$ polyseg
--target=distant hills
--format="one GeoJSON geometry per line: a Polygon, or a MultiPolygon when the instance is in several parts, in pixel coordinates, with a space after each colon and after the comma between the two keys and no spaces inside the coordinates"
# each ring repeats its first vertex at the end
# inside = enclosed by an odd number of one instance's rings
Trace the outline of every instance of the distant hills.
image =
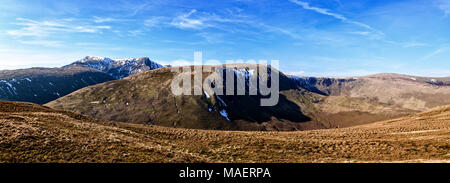
{"type": "MultiPolygon", "coordinates": [[[[175,96],[171,93],[170,84],[176,73],[171,72],[169,68],[164,68],[139,74],[123,79],[88,87],[51,102],[45,105],[54,108],[68,110],[98,118],[97,119],[185,128],[228,130],[251,130],[274,131],[304,130],[345,127],[364,124],[382,120],[394,118],[430,109],[437,106],[450,104],[450,86],[446,85],[448,78],[429,78],[408,76],[392,74],[385,74],[351,78],[320,78],[288,76],[279,71],[273,70],[280,73],[280,99],[278,105],[270,107],[260,107],[261,96],[237,95],[218,95],[209,92],[199,96],[175,96]]],[[[249,70],[235,69],[235,75],[248,75],[249,70]]],[[[220,65],[214,68],[220,70],[220,65]]],[[[202,73],[206,76],[211,73],[202,73]]]]}
{"type": "Polygon", "coordinates": [[[36,68],[12,70],[0,70],[0,100],[13,101],[19,101],[30,102],[40,104],[44,104],[84,87],[126,77],[135,74],[162,67],[163,66],[150,60],[148,57],[139,58],[119,59],[113,59],[98,57],[92,57],[88,56],[84,58],[61,68],[36,68]]]}
{"type": "Polygon", "coordinates": [[[31,102],[39,104],[43,104],[56,99],[84,87],[113,80],[114,78],[107,74],[90,68],[74,66],[75,67],[57,68],[36,68],[0,71],[0,100],[15,101],[22,101],[31,102]]]}

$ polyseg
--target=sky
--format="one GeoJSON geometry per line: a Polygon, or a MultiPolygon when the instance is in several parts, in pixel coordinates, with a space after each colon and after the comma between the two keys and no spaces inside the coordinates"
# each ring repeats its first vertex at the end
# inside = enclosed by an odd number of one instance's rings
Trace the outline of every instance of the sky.
{"type": "Polygon", "coordinates": [[[0,7],[0,69],[13,69],[35,67],[57,67],[65,65],[87,56],[98,56],[112,58],[147,57],[162,64],[180,65],[192,63],[195,51],[203,52],[203,60],[217,60],[224,63],[228,60],[242,61],[255,60],[279,60],[279,69],[285,73],[308,76],[356,76],[387,72],[425,76],[450,76],[450,0],[269,0],[193,0],[187,1],[157,0],[153,1],[135,0],[76,0],[2,0],[0,7]]]}

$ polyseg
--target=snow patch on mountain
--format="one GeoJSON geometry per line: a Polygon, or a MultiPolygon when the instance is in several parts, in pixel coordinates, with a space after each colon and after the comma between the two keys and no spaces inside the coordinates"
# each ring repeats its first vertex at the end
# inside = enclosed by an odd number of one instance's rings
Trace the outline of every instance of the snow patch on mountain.
{"type": "Polygon", "coordinates": [[[231,120],[228,118],[228,114],[226,110],[224,109],[220,110],[219,113],[229,121],[231,120]]]}

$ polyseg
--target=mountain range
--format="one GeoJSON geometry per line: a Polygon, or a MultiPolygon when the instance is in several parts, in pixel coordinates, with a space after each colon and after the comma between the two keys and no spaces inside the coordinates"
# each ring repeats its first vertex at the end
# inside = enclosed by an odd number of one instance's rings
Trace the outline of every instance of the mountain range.
{"type": "Polygon", "coordinates": [[[155,62],[151,61],[148,57],[134,58],[129,58],[113,59],[102,57],[86,56],[85,58],[81,59],[63,67],[79,66],[83,66],[95,69],[104,72],[108,74],[116,79],[121,79],[128,76],[139,73],[163,67],[163,66],[155,62]]]}
{"type": "MultiPolygon", "coordinates": [[[[265,97],[261,95],[219,95],[210,91],[204,91],[203,95],[179,96],[173,95],[169,87],[177,73],[172,72],[175,67],[165,67],[146,58],[114,59],[88,56],[61,68],[36,68],[0,71],[0,100],[31,102],[87,115],[98,119],[182,128],[229,130],[288,131],[349,127],[408,115],[429,110],[435,107],[450,104],[450,78],[439,78],[423,77],[394,74],[379,74],[359,77],[339,78],[303,77],[287,75],[275,69],[269,70],[279,73],[280,98],[276,106],[266,107],[260,106],[260,100],[265,97]]],[[[246,84],[245,89],[249,88],[248,83],[251,78],[260,78],[259,74],[253,73],[256,66],[249,64],[237,64],[232,71],[236,80],[240,76],[245,76],[246,84]]],[[[221,66],[207,66],[213,69],[209,72],[201,72],[204,78],[213,73],[228,72],[221,66]]],[[[221,77],[222,82],[226,84],[226,78],[221,77]]],[[[191,66],[192,69],[204,66],[191,66]]]]}
{"type": "Polygon", "coordinates": [[[67,65],[60,68],[36,68],[12,70],[0,70],[0,100],[32,102],[39,104],[44,104],[84,87],[122,78],[135,74],[162,67],[162,65],[152,61],[148,57],[121,59],[112,59],[108,58],[88,56],[84,58],[67,65]]]}
{"type": "Polygon", "coordinates": [[[221,82],[225,84],[232,81],[226,73],[232,73],[235,89],[239,80],[245,80],[244,89],[251,89],[250,79],[264,83],[274,79],[261,77],[260,71],[279,75],[279,102],[274,106],[260,106],[261,99],[269,97],[258,93],[254,95],[238,95],[236,88],[233,95],[220,95],[216,90],[204,89],[200,95],[174,95],[171,90],[171,84],[178,75],[173,71],[182,67],[164,67],[151,70],[151,66],[145,64],[147,59],[126,59],[130,61],[88,57],[61,68],[37,68],[0,71],[0,100],[28,101],[33,103],[0,101],[0,163],[39,162],[214,162],[240,162],[244,163],[269,162],[450,162],[449,144],[450,88],[450,77],[433,78],[384,73],[359,77],[337,78],[291,76],[269,66],[255,72],[259,65],[245,64],[236,64],[231,68],[220,66],[189,66],[194,72],[189,73],[192,82],[195,75],[200,74],[205,78],[216,76],[211,84],[222,90],[227,89],[215,84],[221,82]],[[205,67],[212,70],[199,73],[205,67]]]}
{"type": "MultiPolygon", "coordinates": [[[[84,88],[45,105],[49,107],[71,111],[91,116],[98,119],[174,127],[204,129],[229,130],[284,131],[348,127],[399,117],[431,109],[438,106],[450,104],[450,87],[446,84],[450,78],[433,78],[417,77],[394,74],[384,74],[347,78],[321,78],[289,76],[273,68],[272,72],[279,72],[280,78],[280,98],[277,106],[263,107],[259,103],[262,96],[238,95],[219,95],[205,91],[204,95],[188,95],[176,96],[171,93],[170,85],[176,74],[169,68],[161,68],[122,79],[84,88]]],[[[241,70],[236,67],[234,76],[243,75],[248,75],[248,69],[241,70]]],[[[213,72],[222,71],[220,66],[212,66],[214,71],[202,75],[207,76],[213,72]]],[[[191,78],[196,74],[193,71],[191,78]]],[[[260,77],[255,74],[251,77],[260,77]]],[[[221,79],[226,83],[226,78],[221,79]]],[[[190,66],[193,68],[202,66],[190,66]]]]}

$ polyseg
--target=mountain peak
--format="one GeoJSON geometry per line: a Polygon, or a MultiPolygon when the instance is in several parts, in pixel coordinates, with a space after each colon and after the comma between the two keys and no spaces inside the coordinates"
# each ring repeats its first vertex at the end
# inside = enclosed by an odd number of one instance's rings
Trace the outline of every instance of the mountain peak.
{"type": "Polygon", "coordinates": [[[103,61],[107,58],[103,57],[93,56],[85,56],[85,57],[77,61],[77,62],[81,62],[85,63],[83,62],[96,61],[103,61]]]}
{"type": "Polygon", "coordinates": [[[87,56],[70,64],[63,67],[78,66],[83,66],[88,67],[107,73],[117,79],[120,79],[135,74],[163,67],[163,66],[155,62],[151,61],[148,57],[130,58],[117,58],[113,59],[105,57],[91,56],[87,56]]]}

